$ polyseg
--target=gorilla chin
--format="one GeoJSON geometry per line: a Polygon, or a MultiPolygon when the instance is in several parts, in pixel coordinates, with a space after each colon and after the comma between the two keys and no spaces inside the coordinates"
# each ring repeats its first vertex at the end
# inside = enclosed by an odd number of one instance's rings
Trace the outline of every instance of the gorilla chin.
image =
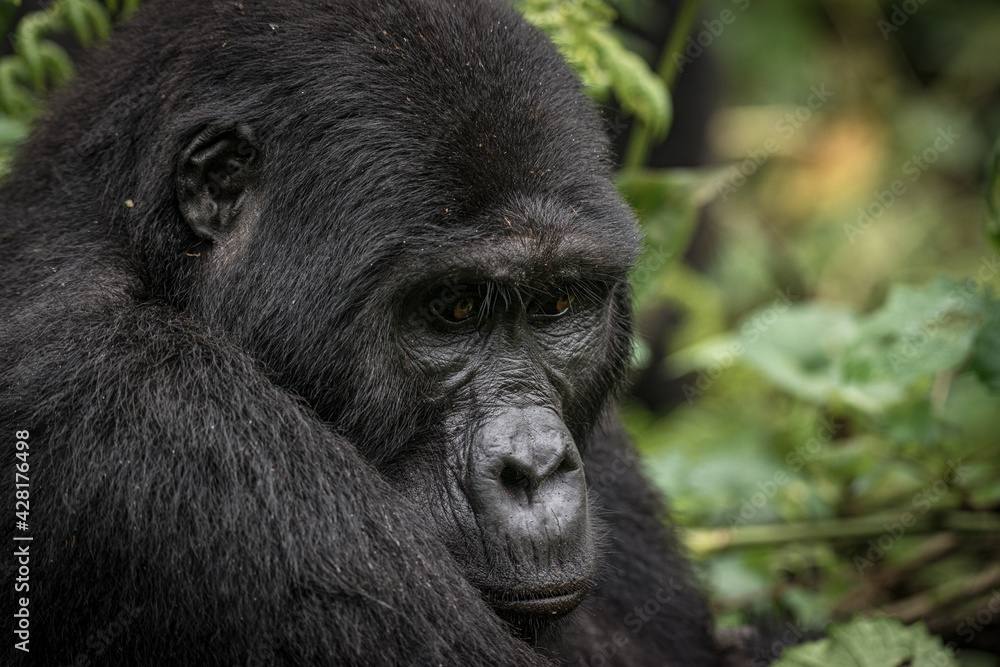
{"type": "Polygon", "coordinates": [[[590,568],[584,576],[569,578],[564,571],[556,571],[549,577],[537,576],[536,580],[543,582],[529,587],[524,584],[502,587],[478,586],[487,602],[504,618],[519,619],[555,620],[569,613],[585,600],[593,588],[593,576],[596,570],[596,561],[592,559],[589,563],[581,564],[590,568]]]}

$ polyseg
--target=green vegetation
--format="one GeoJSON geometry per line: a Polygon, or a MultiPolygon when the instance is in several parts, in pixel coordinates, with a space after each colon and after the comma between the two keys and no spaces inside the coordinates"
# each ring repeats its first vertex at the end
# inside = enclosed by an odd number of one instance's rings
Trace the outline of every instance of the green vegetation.
{"type": "Polygon", "coordinates": [[[106,39],[110,34],[113,14],[123,19],[133,14],[140,0],[108,0],[105,5],[95,0],[56,0],[46,10],[30,13],[14,23],[19,0],[0,0],[0,33],[14,45],[14,53],[0,58],[0,177],[6,171],[10,153],[16,144],[26,136],[28,123],[40,111],[39,98],[50,88],[66,82],[73,76],[73,64],[65,49],[50,38],[55,35],[72,33],[82,46],[87,46],[97,39],[106,39]]]}

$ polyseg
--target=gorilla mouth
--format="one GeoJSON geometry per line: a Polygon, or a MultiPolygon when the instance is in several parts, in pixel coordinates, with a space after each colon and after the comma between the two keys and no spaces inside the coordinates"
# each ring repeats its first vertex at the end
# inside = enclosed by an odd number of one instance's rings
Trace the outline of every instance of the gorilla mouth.
{"type": "Polygon", "coordinates": [[[532,616],[562,616],[575,609],[586,596],[587,590],[585,586],[565,586],[557,589],[547,588],[530,591],[506,591],[493,593],[488,595],[489,602],[498,612],[532,616]]]}

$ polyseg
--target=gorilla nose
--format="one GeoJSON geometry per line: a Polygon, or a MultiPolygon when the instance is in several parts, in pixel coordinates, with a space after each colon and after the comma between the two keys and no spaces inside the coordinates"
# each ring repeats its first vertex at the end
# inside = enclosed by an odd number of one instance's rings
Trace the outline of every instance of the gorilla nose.
{"type": "Polygon", "coordinates": [[[509,447],[502,447],[504,435],[500,435],[501,446],[493,448],[498,457],[489,463],[487,475],[496,476],[502,489],[521,504],[526,505],[533,503],[543,486],[551,479],[558,485],[560,476],[580,469],[580,461],[571,438],[561,423],[557,425],[518,429],[509,439],[509,447]]]}
{"type": "Polygon", "coordinates": [[[503,525],[506,532],[523,530],[527,536],[547,535],[567,539],[565,531],[586,520],[586,488],[582,460],[573,439],[564,423],[552,410],[536,407],[507,408],[487,421],[475,436],[470,491],[470,499],[478,515],[491,517],[503,525]]]}

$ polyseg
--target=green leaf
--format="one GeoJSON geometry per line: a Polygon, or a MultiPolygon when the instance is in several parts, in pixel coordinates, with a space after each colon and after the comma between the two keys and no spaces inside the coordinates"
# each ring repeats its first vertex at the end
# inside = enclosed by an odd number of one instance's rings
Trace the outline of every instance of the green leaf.
{"type": "MultiPolygon", "coordinates": [[[[0,111],[9,115],[25,118],[32,116],[39,109],[35,96],[42,96],[49,85],[62,83],[73,76],[72,61],[62,47],[44,36],[72,31],[83,46],[88,46],[94,37],[104,40],[110,35],[111,19],[106,7],[96,0],[57,0],[44,10],[29,12],[17,23],[14,40],[15,54],[0,59],[0,111]]],[[[134,8],[134,0],[123,9],[123,16],[134,8]]]]}
{"type": "Polygon", "coordinates": [[[517,5],[528,21],[545,31],[580,75],[592,96],[599,100],[606,98],[612,91],[624,110],[635,115],[658,137],[666,134],[672,115],[672,109],[666,85],[652,70],[642,58],[627,49],[611,28],[617,13],[602,0],[517,0],[517,5]]]}
{"type": "Polygon", "coordinates": [[[838,360],[848,344],[857,339],[859,326],[855,318],[845,310],[821,304],[791,306],[779,298],[766,307],[745,318],[738,330],[737,343],[742,346],[744,360],[766,376],[772,383],[793,395],[812,403],[827,403],[839,399],[848,402],[862,401],[851,388],[843,386],[838,360]]]}
{"type": "Polygon", "coordinates": [[[926,287],[895,286],[890,292],[885,306],[862,321],[858,340],[845,351],[843,362],[844,380],[850,384],[874,386],[883,385],[904,389],[921,379],[957,367],[968,358],[977,330],[985,319],[986,299],[968,287],[949,280],[941,279],[926,287]]]}
{"type": "Polygon", "coordinates": [[[946,648],[921,625],[905,626],[897,619],[885,618],[857,619],[848,624],[835,626],[829,629],[828,638],[819,641],[787,649],[775,667],[891,667],[902,665],[913,667],[957,667],[958,663],[953,654],[946,648]]]}
{"type": "Polygon", "coordinates": [[[0,112],[13,116],[21,117],[31,115],[35,108],[33,100],[21,83],[28,80],[29,76],[26,65],[22,59],[15,57],[0,58],[0,112]]]}
{"type": "Polygon", "coordinates": [[[26,67],[35,91],[41,93],[44,89],[45,71],[38,45],[40,40],[40,35],[53,15],[52,8],[43,12],[33,12],[26,15],[17,26],[15,44],[17,54],[26,67]]]}
{"type": "Polygon", "coordinates": [[[87,30],[92,29],[95,36],[100,40],[105,40],[110,37],[111,27],[111,17],[105,6],[95,0],[70,0],[67,3],[67,9],[75,3],[79,3],[81,12],[86,18],[87,23],[89,24],[87,30]]]}
{"type": "Polygon", "coordinates": [[[86,47],[90,45],[93,36],[90,29],[86,14],[83,8],[84,3],[72,0],[63,4],[63,12],[69,24],[82,46],[86,47]]]}
{"type": "Polygon", "coordinates": [[[121,4],[121,8],[119,8],[119,0],[106,0],[106,5],[111,14],[115,15],[121,20],[128,20],[134,13],[137,9],[139,4],[139,0],[125,0],[121,4]]]}
{"type": "Polygon", "coordinates": [[[137,10],[141,0],[124,0],[122,10],[119,16],[119,20],[129,20],[137,10]]]}
{"type": "Polygon", "coordinates": [[[63,48],[54,42],[46,40],[38,44],[38,50],[45,68],[49,73],[50,78],[54,84],[59,84],[67,81],[73,77],[74,69],[71,59],[63,48]]]}
{"type": "MultiPolygon", "coordinates": [[[[930,379],[941,372],[958,368],[969,358],[976,335],[986,318],[987,299],[964,284],[942,279],[926,287],[895,286],[881,309],[866,317],[856,317],[843,311],[816,304],[789,307],[777,301],[747,318],[739,329],[743,359],[767,377],[774,384],[800,399],[823,405],[848,405],[870,414],[881,413],[917,392],[926,393],[930,379]]],[[[984,341],[983,362],[988,370],[995,348],[988,339],[984,341]]]]}

